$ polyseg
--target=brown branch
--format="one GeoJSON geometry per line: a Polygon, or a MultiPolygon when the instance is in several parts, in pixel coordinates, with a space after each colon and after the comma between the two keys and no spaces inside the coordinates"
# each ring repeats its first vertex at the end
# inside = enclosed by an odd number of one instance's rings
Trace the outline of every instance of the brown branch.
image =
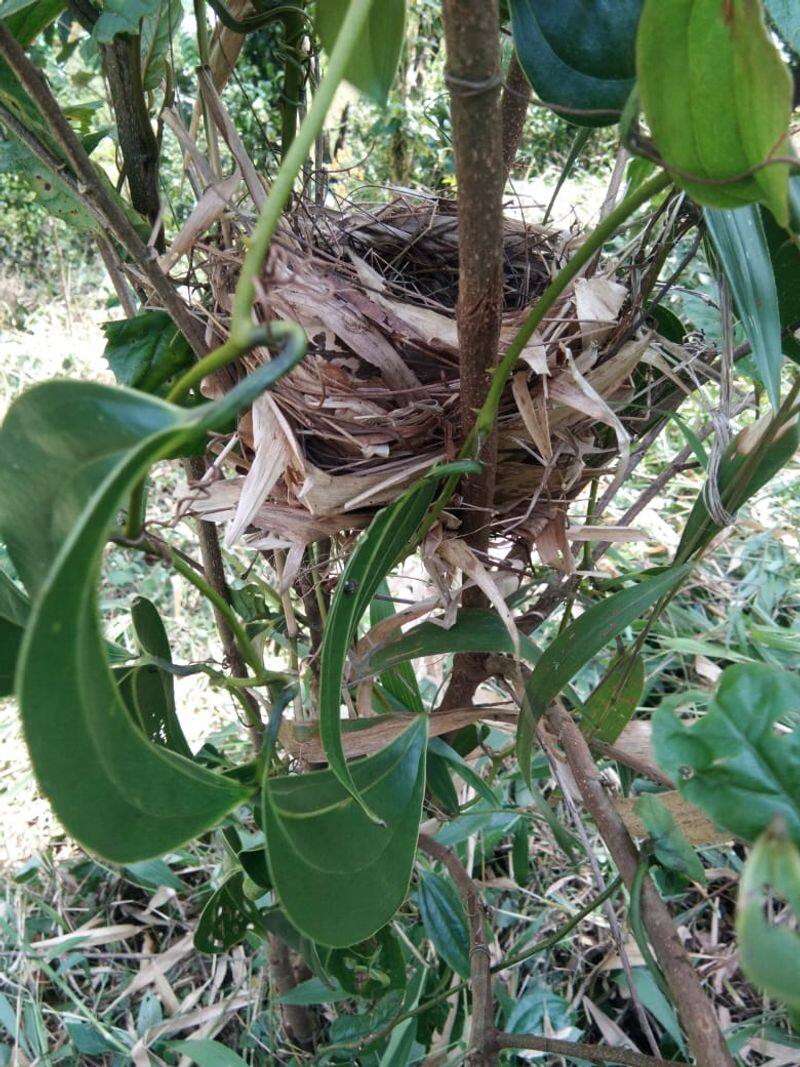
{"type": "MultiPolygon", "coordinates": [[[[668,984],[692,1050],[699,1067],[733,1067],[733,1060],[728,1050],[711,1004],[704,992],[690,960],[679,939],[668,909],[650,878],[645,877],[641,891],[641,915],[648,937],[668,984]]],[[[559,739],[583,800],[627,886],[631,887],[641,862],[641,856],[602,783],[599,771],[584,737],[563,705],[555,704],[549,709],[548,718],[559,739]]]]}
{"type": "MultiPolygon", "coordinates": [[[[280,996],[297,987],[297,982],[288,947],[279,937],[272,935],[269,939],[268,955],[271,975],[280,996]]],[[[291,1037],[301,1048],[307,1050],[313,1047],[314,1031],[311,1015],[307,1007],[303,1005],[282,1004],[281,1008],[285,1026],[291,1037]]]]}
{"type": "Polygon", "coordinates": [[[508,177],[513,167],[521,141],[531,96],[531,87],[519,63],[516,52],[512,52],[502,96],[502,121],[504,173],[508,177]]]}
{"type": "Polygon", "coordinates": [[[155,251],[147,246],[129,219],[121,204],[110,196],[83,146],[59,106],[41,72],[35,67],[4,23],[0,20],[0,56],[6,61],[48,125],[50,132],[72,169],[83,200],[93,211],[103,217],[109,230],[126,250],[134,262],[138,263],[161,300],[164,307],[198,356],[206,354],[208,350],[201,325],[158,265],[155,251]]]}
{"type": "Polygon", "coordinates": [[[470,1041],[471,1051],[466,1062],[472,1067],[493,1067],[497,1062],[496,1050],[493,1046],[494,1032],[494,1010],[492,992],[491,961],[485,926],[485,910],[479,890],[454,853],[426,834],[421,832],[418,841],[419,847],[446,867],[452,878],[464,906],[469,927],[472,1007],[470,1041]]]}
{"type": "Polygon", "coordinates": [[[625,1048],[572,1042],[545,1037],[537,1035],[495,1032],[494,1039],[497,1049],[524,1049],[543,1052],[564,1057],[570,1061],[579,1059],[598,1064],[618,1064],[624,1067],[678,1067],[683,1061],[668,1061],[625,1048]]]}

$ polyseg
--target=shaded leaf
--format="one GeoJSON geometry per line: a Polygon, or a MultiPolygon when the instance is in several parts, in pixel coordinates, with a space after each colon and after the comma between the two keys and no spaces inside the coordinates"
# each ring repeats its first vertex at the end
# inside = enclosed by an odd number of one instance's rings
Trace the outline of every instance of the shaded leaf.
{"type": "Polygon", "coordinates": [[[378,825],[368,817],[331,770],[265,779],[263,789],[263,823],[267,841],[267,858],[273,882],[287,916],[300,931],[321,944],[342,948],[369,937],[390,920],[406,895],[414,859],[424,788],[427,720],[420,715],[408,729],[380,752],[351,764],[349,770],[355,787],[385,825],[378,825]]]}
{"type": "Polygon", "coordinates": [[[278,997],[279,1003],[290,1005],[303,1005],[307,1006],[320,1004],[335,1003],[349,998],[350,994],[339,986],[334,986],[316,977],[303,981],[292,989],[278,997]]]}
{"type": "MultiPolygon", "coordinates": [[[[143,730],[149,739],[185,756],[191,756],[191,751],[185,737],[176,712],[173,675],[154,662],[135,668],[131,681],[132,698],[143,730]]],[[[165,664],[172,664],[171,650],[165,628],[156,608],[146,597],[136,597],[133,602],[131,612],[134,629],[142,652],[165,664]]]]}
{"type": "Polygon", "coordinates": [[[158,14],[161,0],[105,0],[103,9],[92,30],[92,35],[98,43],[110,43],[116,35],[122,34],[139,35],[141,20],[158,14]]]}
{"type": "Polygon", "coordinates": [[[169,1041],[168,1048],[182,1056],[186,1056],[199,1067],[247,1067],[246,1062],[235,1052],[220,1042],[209,1039],[191,1039],[185,1040],[169,1041]]]}
{"type": "Polygon", "coordinates": [[[655,856],[664,868],[678,872],[696,883],[705,884],[706,879],[703,865],[670,810],[654,794],[645,794],[634,803],[636,812],[646,827],[655,856]]]}
{"type": "Polygon", "coordinates": [[[785,164],[760,165],[787,152],[788,125],[792,106],[792,79],[765,27],[760,0],[645,0],[637,37],[637,73],[641,101],[656,147],[675,179],[699,203],[712,207],[731,208],[756,201],[764,201],[783,226],[788,223],[787,185],[788,169],[785,164]]]}
{"type": "Polygon", "coordinates": [[[760,213],[755,206],[749,205],[732,210],[704,209],[705,220],[722,268],[727,279],[758,370],[774,409],[778,408],[780,401],[780,377],[782,358],[781,323],[775,277],[760,213]]]}
{"type": "Polygon", "coordinates": [[[757,841],[741,872],[737,910],[736,928],[740,963],[749,980],[761,991],[782,1001],[795,1011],[800,1011],[800,936],[786,924],[775,925],[768,920],[766,913],[768,900],[774,896],[789,904],[796,920],[800,917],[800,851],[777,826],[765,832],[757,841]]]}
{"type": "Polygon", "coordinates": [[[635,82],[635,53],[636,31],[644,0],[562,0],[557,4],[544,0],[509,0],[515,50],[521,66],[539,97],[547,104],[555,106],[559,115],[568,121],[581,126],[606,126],[618,122],[635,82]],[[582,111],[600,114],[578,114],[582,111]]]}
{"type": "Polygon", "coordinates": [[[525,822],[521,822],[514,833],[512,841],[512,869],[514,878],[518,885],[523,888],[527,886],[530,860],[528,827],[525,822]]]}
{"type": "MultiPolygon", "coordinates": [[[[380,106],[385,103],[396,72],[405,38],[406,0],[382,0],[373,4],[364,27],[359,35],[345,71],[345,79],[380,106]]],[[[316,4],[314,19],[315,29],[325,51],[330,54],[334,46],[351,0],[323,0],[316,4]]]]}
{"type": "Polygon", "coordinates": [[[797,731],[776,735],[775,724],[783,715],[800,713],[800,678],[786,671],[760,664],[737,664],[724,670],[715,697],[705,715],[695,724],[686,728],[674,714],[660,707],[653,716],[653,741],[657,763],[674,779],[681,794],[708,814],[718,826],[751,842],[780,815],[793,841],[800,843],[800,741],[797,731]]]}
{"type": "Polygon", "coordinates": [[[438,955],[457,973],[464,978],[470,978],[469,936],[463,905],[452,880],[431,871],[425,871],[421,878],[417,894],[417,900],[424,928],[438,955]]]}
{"type": "Polygon", "coordinates": [[[257,906],[246,897],[243,890],[244,872],[238,871],[228,877],[209,898],[199,918],[193,939],[195,948],[199,951],[214,954],[228,951],[242,940],[247,932],[260,927],[260,916],[257,906]]]}
{"type": "Polygon", "coordinates": [[[105,356],[117,381],[121,384],[152,393],[195,360],[184,336],[178,331],[169,315],[163,311],[147,310],[132,318],[103,323],[106,340],[105,356]]]}
{"type": "MultiPolygon", "coordinates": [[[[404,709],[411,712],[422,712],[424,707],[416,677],[409,662],[401,662],[397,667],[387,670],[378,676],[378,680],[388,692],[398,700],[404,709]]],[[[390,590],[384,578],[378,586],[376,597],[370,604],[370,626],[374,627],[379,622],[392,617],[395,613],[390,597],[390,590]]]]}
{"type": "Polygon", "coordinates": [[[147,91],[152,91],[158,88],[166,75],[167,58],[173,34],[179,29],[182,17],[182,12],[179,0],[160,0],[157,10],[143,19],[141,30],[141,63],[143,88],[147,91]]]}
{"type": "MultiPolygon", "coordinates": [[[[417,1017],[412,1016],[393,1028],[389,1041],[379,1063],[378,1067],[406,1067],[412,1062],[411,1057],[412,1050],[418,1029],[418,1021],[417,1017]]],[[[402,1007],[402,1013],[413,1012],[419,1003],[428,973],[425,968],[420,967],[410,983],[402,1007]]]]}
{"type": "MultiPolygon", "coordinates": [[[[795,328],[800,321],[800,250],[797,243],[797,233],[800,228],[800,175],[789,179],[789,198],[791,214],[791,232],[780,226],[768,211],[762,209],[761,218],[772,262],[782,329],[795,328]]],[[[800,361],[800,343],[793,335],[781,338],[782,351],[796,362],[800,361]]]]}
{"type": "Polygon", "coordinates": [[[641,699],[645,681],[644,661],[640,655],[627,653],[614,659],[604,677],[583,705],[581,715],[581,728],[588,735],[613,744],[617,739],[634,714],[641,699]]]}
{"type": "Polygon", "coordinates": [[[29,604],[25,596],[4,572],[0,570],[0,698],[10,696],[13,692],[16,664],[29,612],[29,604]]]}

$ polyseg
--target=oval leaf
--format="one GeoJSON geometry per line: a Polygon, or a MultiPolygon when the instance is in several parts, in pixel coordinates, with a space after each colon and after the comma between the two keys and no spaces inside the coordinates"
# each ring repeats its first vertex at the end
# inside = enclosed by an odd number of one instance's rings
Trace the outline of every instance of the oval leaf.
{"type": "MultiPolygon", "coordinates": [[[[345,79],[379,105],[384,105],[396,72],[405,38],[406,0],[374,0],[364,28],[359,36],[345,72],[345,79]]],[[[330,55],[334,46],[351,0],[318,0],[314,19],[315,29],[325,51],[330,55]]]]}
{"type": "Polygon", "coordinates": [[[787,164],[767,162],[788,153],[788,126],[792,108],[792,79],[765,27],[760,0],[645,0],[637,37],[637,74],[642,105],[657,149],[676,180],[699,203],[713,207],[730,208],[762,200],[784,226],[788,224],[787,164]]]}
{"type": "Polygon", "coordinates": [[[417,894],[417,900],[425,932],[439,955],[454,971],[464,978],[470,978],[469,936],[463,905],[451,880],[429,871],[422,876],[417,894]]]}
{"type": "Polygon", "coordinates": [[[635,83],[635,53],[636,31],[644,0],[561,0],[557,5],[550,0],[509,0],[515,49],[521,66],[539,97],[562,117],[574,124],[591,127],[612,125],[618,121],[635,83]]]}
{"type": "Polygon", "coordinates": [[[350,765],[354,785],[385,825],[377,825],[365,813],[331,770],[265,779],[263,789],[263,821],[267,842],[267,857],[272,880],[288,918],[299,930],[318,943],[335,947],[345,947],[368,938],[389,921],[406,896],[414,859],[425,784],[426,717],[420,715],[408,729],[380,752],[350,765]]]}

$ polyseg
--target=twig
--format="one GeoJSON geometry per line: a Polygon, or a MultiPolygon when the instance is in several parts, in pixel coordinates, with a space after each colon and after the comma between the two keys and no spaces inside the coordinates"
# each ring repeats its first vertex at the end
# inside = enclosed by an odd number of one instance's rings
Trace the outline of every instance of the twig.
{"type": "MultiPolygon", "coordinates": [[[[643,881],[641,895],[641,916],[651,944],[669,986],[692,1050],[700,1067],[733,1067],[733,1060],[727,1048],[711,1004],[704,992],[690,960],[679,939],[668,909],[649,876],[643,881]]],[[[626,884],[632,885],[641,861],[640,854],[603,786],[599,771],[584,737],[565,708],[556,702],[549,710],[548,718],[559,739],[583,800],[626,884]]]]}
{"type": "Polygon", "coordinates": [[[511,1034],[497,1031],[494,1035],[495,1046],[499,1049],[524,1049],[543,1052],[564,1057],[571,1061],[582,1060],[597,1064],[618,1064],[624,1067],[675,1067],[682,1063],[687,1067],[684,1061],[667,1061],[624,1048],[572,1042],[530,1034],[511,1034]]]}
{"type": "Polygon", "coordinates": [[[472,1006],[470,1040],[471,1052],[466,1062],[474,1067],[492,1067],[497,1061],[495,1052],[491,1049],[494,1021],[490,954],[486,935],[484,905],[477,887],[454,853],[424,833],[419,835],[419,847],[445,866],[452,877],[465,908],[469,927],[472,1006]]]}

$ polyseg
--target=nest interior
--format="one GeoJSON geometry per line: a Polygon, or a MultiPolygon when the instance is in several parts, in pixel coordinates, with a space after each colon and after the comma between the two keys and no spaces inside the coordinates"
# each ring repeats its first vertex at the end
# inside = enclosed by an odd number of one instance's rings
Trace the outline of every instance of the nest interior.
{"type": "MultiPolygon", "coordinates": [[[[457,325],[458,219],[454,202],[439,197],[401,197],[383,205],[319,211],[303,201],[285,221],[258,286],[256,313],[263,322],[286,317],[302,324],[310,341],[305,360],[242,418],[235,440],[218,444],[217,476],[206,481],[192,503],[194,512],[226,525],[227,544],[243,540],[255,548],[294,547],[364,526],[376,508],[394,499],[430,466],[456,458],[460,429],[457,325]]],[[[485,517],[494,537],[535,544],[546,563],[562,562],[568,556],[566,507],[591,477],[608,471],[636,434],[635,397],[642,393],[641,367],[653,373],[652,333],[636,327],[641,318],[635,271],[617,278],[613,261],[577,281],[556,305],[527,346],[503,398],[498,423],[499,447],[496,499],[485,517]]],[[[529,308],[567,258],[579,237],[576,230],[547,229],[507,216],[504,245],[504,315],[500,350],[509,344],[529,308]]],[[[210,326],[223,335],[242,256],[234,249],[203,246],[214,308],[210,326]]],[[[245,374],[271,355],[258,348],[240,361],[234,373],[245,374]]],[[[229,387],[230,382],[206,382],[209,393],[229,387]]]]}

